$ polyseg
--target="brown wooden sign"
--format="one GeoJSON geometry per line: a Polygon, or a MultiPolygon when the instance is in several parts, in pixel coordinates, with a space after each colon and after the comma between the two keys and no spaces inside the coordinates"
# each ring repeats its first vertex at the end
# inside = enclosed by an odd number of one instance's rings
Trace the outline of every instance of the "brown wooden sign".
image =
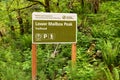
{"type": "Polygon", "coordinates": [[[60,43],[72,43],[72,52],[71,57],[72,61],[72,65],[75,65],[76,61],[76,51],[77,35],[76,36],[77,28],[77,15],[73,13],[46,13],[34,12],[32,15],[32,80],[36,80],[37,79],[36,75],[37,77],[37,44],[43,44],[60,43]]]}

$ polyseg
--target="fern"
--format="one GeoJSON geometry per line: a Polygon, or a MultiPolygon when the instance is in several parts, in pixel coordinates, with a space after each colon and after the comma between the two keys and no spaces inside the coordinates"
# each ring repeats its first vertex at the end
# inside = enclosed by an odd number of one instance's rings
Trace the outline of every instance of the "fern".
{"type": "Polygon", "coordinates": [[[118,72],[117,68],[114,68],[113,70],[114,80],[120,80],[119,71],[118,72]]]}
{"type": "Polygon", "coordinates": [[[102,49],[102,56],[105,63],[109,66],[116,63],[115,62],[115,61],[118,55],[119,51],[118,46],[113,47],[112,43],[110,41],[106,41],[105,43],[105,41],[100,45],[102,46],[101,51],[102,49]]]}
{"type": "Polygon", "coordinates": [[[108,67],[105,69],[102,70],[104,71],[107,78],[107,80],[114,80],[110,71],[108,67]]]}

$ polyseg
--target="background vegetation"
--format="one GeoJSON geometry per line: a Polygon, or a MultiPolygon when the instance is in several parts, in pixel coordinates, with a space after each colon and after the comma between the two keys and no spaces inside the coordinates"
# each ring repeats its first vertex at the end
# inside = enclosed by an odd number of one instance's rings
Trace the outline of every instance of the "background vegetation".
{"type": "Polygon", "coordinates": [[[31,20],[32,20],[31,16],[32,12],[48,12],[71,13],[77,13],[78,17],[78,27],[77,25],[78,30],[77,35],[78,35],[77,42],[77,60],[76,65],[73,70],[71,66],[71,44],[64,44],[38,45],[38,53],[37,51],[38,62],[37,79],[40,80],[120,80],[120,0],[0,0],[0,80],[30,80],[31,78],[31,30],[31,24],[32,26],[31,20]],[[54,55],[54,52],[56,52],[56,55],[54,55]]]}

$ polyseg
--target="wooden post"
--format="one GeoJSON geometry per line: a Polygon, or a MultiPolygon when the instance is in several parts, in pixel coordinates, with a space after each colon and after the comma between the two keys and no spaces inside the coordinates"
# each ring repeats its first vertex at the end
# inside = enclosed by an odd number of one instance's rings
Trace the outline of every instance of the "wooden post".
{"type": "Polygon", "coordinates": [[[72,43],[72,53],[71,57],[72,61],[72,67],[76,62],[76,43],[72,43]]]}
{"type": "Polygon", "coordinates": [[[37,48],[36,44],[32,44],[32,80],[36,80],[37,68],[37,48]]]}

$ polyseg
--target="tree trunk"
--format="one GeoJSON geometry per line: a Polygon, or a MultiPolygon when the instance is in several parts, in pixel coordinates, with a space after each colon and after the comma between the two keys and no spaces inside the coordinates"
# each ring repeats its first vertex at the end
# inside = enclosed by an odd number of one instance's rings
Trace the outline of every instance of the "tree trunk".
{"type": "Polygon", "coordinates": [[[23,21],[21,17],[19,17],[17,18],[20,26],[20,34],[23,35],[24,33],[23,21]]]}
{"type": "Polygon", "coordinates": [[[0,32],[0,37],[3,37],[3,35],[1,31],[0,32]]]}
{"type": "Polygon", "coordinates": [[[84,13],[84,0],[81,0],[81,3],[82,13],[84,13]]]}
{"type": "Polygon", "coordinates": [[[94,0],[93,3],[93,10],[96,15],[99,9],[99,0],[94,0]]]}
{"type": "Polygon", "coordinates": [[[45,10],[46,12],[50,12],[50,6],[49,1],[51,0],[45,0],[45,10]]]}
{"type": "Polygon", "coordinates": [[[11,34],[11,37],[14,38],[15,38],[15,30],[13,24],[12,20],[13,22],[13,20],[11,15],[9,11],[9,7],[10,7],[6,1],[6,8],[8,16],[9,22],[8,27],[9,25],[11,32],[10,30],[11,34]]]}
{"type": "Polygon", "coordinates": [[[25,24],[24,28],[25,26],[24,31],[25,33],[29,33],[30,25],[28,20],[26,19],[25,24]]]}
{"type": "Polygon", "coordinates": [[[18,11],[18,17],[17,17],[20,27],[20,34],[23,35],[24,34],[24,30],[23,21],[20,15],[20,11],[18,11]]]}

